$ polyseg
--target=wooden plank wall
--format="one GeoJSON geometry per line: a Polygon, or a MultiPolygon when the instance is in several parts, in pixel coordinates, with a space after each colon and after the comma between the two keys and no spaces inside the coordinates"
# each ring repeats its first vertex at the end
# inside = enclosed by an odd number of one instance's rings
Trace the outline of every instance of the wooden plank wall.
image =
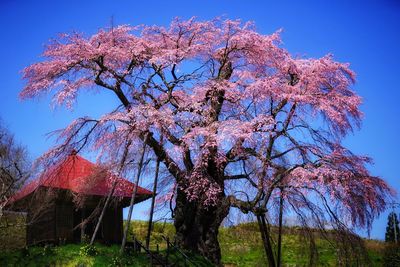
{"type": "Polygon", "coordinates": [[[55,230],[56,240],[57,242],[62,244],[68,242],[68,243],[73,242],[73,224],[74,208],[73,203],[58,203],[56,204],[55,215],[55,224],[56,232],[55,230]]]}

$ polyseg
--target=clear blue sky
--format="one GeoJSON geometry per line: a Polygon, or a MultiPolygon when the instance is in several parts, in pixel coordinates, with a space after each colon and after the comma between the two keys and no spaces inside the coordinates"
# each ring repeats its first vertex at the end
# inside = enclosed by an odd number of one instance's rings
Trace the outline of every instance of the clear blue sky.
{"type": "MultiPolygon", "coordinates": [[[[39,60],[44,44],[58,33],[76,30],[90,34],[96,32],[98,28],[110,25],[110,18],[114,16],[114,24],[149,24],[166,25],[176,16],[186,18],[197,16],[202,20],[224,15],[229,18],[255,21],[258,31],[266,34],[271,33],[280,28],[284,29],[283,36],[284,45],[291,53],[312,57],[319,57],[332,52],[336,60],[351,63],[351,67],[357,74],[357,83],[354,89],[365,99],[362,107],[365,117],[361,130],[357,131],[345,140],[346,145],[356,153],[370,155],[375,161],[375,165],[371,167],[371,173],[384,177],[396,190],[400,191],[399,173],[400,159],[398,155],[400,150],[399,136],[400,130],[399,118],[400,110],[398,104],[400,96],[400,2],[395,0],[357,1],[246,1],[233,0],[203,1],[135,1],[129,0],[107,1],[34,1],[0,0],[0,23],[2,27],[0,45],[0,115],[20,142],[26,145],[34,159],[53,145],[53,140],[46,139],[46,133],[66,126],[73,118],[83,115],[98,115],[114,106],[115,100],[107,94],[99,95],[88,94],[79,98],[77,108],[72,112],[60,108],[51,110],[49,97],[31,101],[21,102],[17,96],[23,85],[20,72],[24,67],[39,60]]],[[[387,217],[385,212],[374,224],[371,237],[383,239],[387,217]]],[[[145,219],[143,212],[147,207],[144,203],[135,217],[145,219]]]]}

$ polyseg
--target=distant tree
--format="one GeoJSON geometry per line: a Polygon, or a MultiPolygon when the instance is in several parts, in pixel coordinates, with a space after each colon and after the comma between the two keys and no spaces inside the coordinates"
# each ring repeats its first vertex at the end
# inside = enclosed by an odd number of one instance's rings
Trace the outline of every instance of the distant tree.
{"type": "Polygon", "coordinates": [[[25,181],[29,178],[30,170],[30,163],[28,155],[25,147],[18,143],[16,141],[12,133],[5,127],[4,123],[0,119],[0,217],[1,217],[3,208],[7,203],[11,195],[22,186],[25,181]]]}
{"type": "Polygon", "coordinates": [[[388,242],[396,242],[396,244],[399,240],[399,235],[400,231],[399,227],[399,223],[397,215],[395,212],[391,212],[388,217],[388,221],[386,229],[385,237],[385,241],[388,242]]]}
{"type": "MultiPolygon", "coordinates": [[[[316,59],[294,57],[282,47],[279,32],[269,35],[257,33],[253,24],[232,20],[217,19],[201,22],[192,19],[185,21],[175,19],[169,27],[150,26],[132,27],[126,25],[102,30],[89,37],[77,33],[63,34],[47,46],[43,60],[24,69],[25,87],[21,93],[22,99],[33,98],[47,93],[54,94],[54,103],[71,108],[80,93],[89,90],[112,93],[119,101],[115,108],[97,118],[83,117],[75,120],[59,134],[59,144],[43,156],[43,159],[64,157],[72,148],[98,150],[103,159],[123,158],[126,140],[132,140],[125,166],[129,170],[131,160],[144,142],[149,149],[149,155],[156,158],[169,173],[171,178],[171,195],[174,200],[173,214],[177,245],[202,254],[219,266],[221,254],[218,239],[218,229],[232,206],[243,212],[273,216],[274,201],[283,189],[282,198],[286,211],[293,212],[305,226],[324,228],[328,225],[344,233],[352,227],[370,227],[373,220],[385,207],[390,188],[381,178],[371,175],[367,168],[370,158],[353,154],[341,144],[344,137],[361,123],[362,115],[360,110],[361,98],[351,89],[356,77],[348,64],[336,62],[331,55],[316,59]]],[[[273,253],[269,250],[270,263],[274,262],[273,253]]]]}

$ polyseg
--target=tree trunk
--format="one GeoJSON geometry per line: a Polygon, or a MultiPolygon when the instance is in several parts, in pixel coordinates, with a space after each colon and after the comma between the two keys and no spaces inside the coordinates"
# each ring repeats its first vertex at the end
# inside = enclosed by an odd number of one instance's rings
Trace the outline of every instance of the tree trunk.
{"type": "Polygon", "coordinates": [[[200,254],[208,259],[217,266],[221,266],[221,252],[218,240],[218,234],[219,228],[224,218],[228,215],[229,209],[229,204],[224,194],[221,194],[217,205],[208,207],[203,206],[197,202],[190,202],[187,200],[184,192],[178,188],[177,192],[176,203],[174,211],[174,223],[176,230],[176,241],[178,245],[183,248],[200,254]]]}

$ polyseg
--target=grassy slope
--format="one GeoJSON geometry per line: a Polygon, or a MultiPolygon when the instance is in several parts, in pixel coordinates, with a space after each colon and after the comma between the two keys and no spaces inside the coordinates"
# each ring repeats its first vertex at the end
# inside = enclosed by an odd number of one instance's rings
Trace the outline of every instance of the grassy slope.
{"type": "MultiPolygon", "coordinates": [[[[224,263],[239,266],[263,266],[263,262],[266,261],[259,231],[256,224],[247,224],[234,227],[221,229],[219,237],[224,263]]],[[[282,245],[282,254],[283,266],[308,266],[308,259],[305,253],[303,242],[298,234],[294,233],[287,233],[283,236],[282,245]]],[[[318,261],[319,266],[338,266],[336,251],[325,239],[317,239],[316,244],[319,250],[318,261]]],[[[374,266],[381,266],[382,258],[381,254],[384,247],[384,243],[373,240],[366,240],[366,246],[371,260],[374,266]]]]}
{"type": "MultiPolygon", "coordinates": [[[[29,256],[23,256],[22,252],[14,252],[0,255],[0,266],[64,266],[109,266],[118,255],[118,246],[104,247],[106,246],[99,246],[99,255],[94,257],[80,256],[79,251],[80,245],[68,245],[56,248],[50,253],[44,253],[43,248],[31,248],[29,252],[29,256]]],[[[265,260],[259,232],[255,224],[246,224],[228,228],[221,228],[219,238],[224,263],[228,266],[265,266],[265,260]]],[[[302,242],[297,234],[285,234],[283,240],[283,266],[307,266],[307,261],[302,246],[302,242]]],[[[152,238],[152,250],[156,249],[157,243],[161,251],[165,248],[165,242],[161,236],[164,235],[172,239],[174,232],[173,224],[156,223],[154,227],[152,238]]],[[[320,252],[318,256],[319,262],[319,266],[337,266],[336,251],[331,247],[327,241],[321,239],[316,242],[320,252]]],[[[367,239],[366,244],[374,266],[381,266],[382,258],[380,257],[383,247],[383,243],[367,239]]],[[[134,222],[132,228],[139,240],[144,241],[147,229],[147,222],[134,222]]],[[[148,261],[144,255],[138,255],[134,260],[131,266],[148,266],[148,261]]]]}
{"type": "MultiPolygon", "coordinates": [[[[221,228],[219,234],[219,239],[222,255],[222,260],[226,265],[241,266],[264,266],[266,261],[258,227],[255,223],[248,223],[233,227],[225,228],[221,228]]],[[[294,233],[290,234],[286,233],[283,237],[282,245],[283,261],[283,266],[287,265],[294,266],[308,266],[307,256],[305,254],[303,243],[298,234],[294,233]]],[[[336,254],[336,250],[330,246],[329,242],[323,239],[317,239],[317,245],[319,250],[318,261],[320,266],[338,266],[336,254]]],[[[169,236],[172,240],[174,233],[174,229],[172,224],[156,223],[154,229],[152,239],[153,249],[158,243],[160,248],[164,248],[164,243],[161,235],[169,236]]],[[[380,266],[382,261],[382,253],[384,246],[383,242],[372,240],[365,240],[366,246],[374,266],[380,266]]],[[[141,240],[145,240],[147,228],[147,223],[136,221],[133,227],[136,236],[141,240]]]]}

